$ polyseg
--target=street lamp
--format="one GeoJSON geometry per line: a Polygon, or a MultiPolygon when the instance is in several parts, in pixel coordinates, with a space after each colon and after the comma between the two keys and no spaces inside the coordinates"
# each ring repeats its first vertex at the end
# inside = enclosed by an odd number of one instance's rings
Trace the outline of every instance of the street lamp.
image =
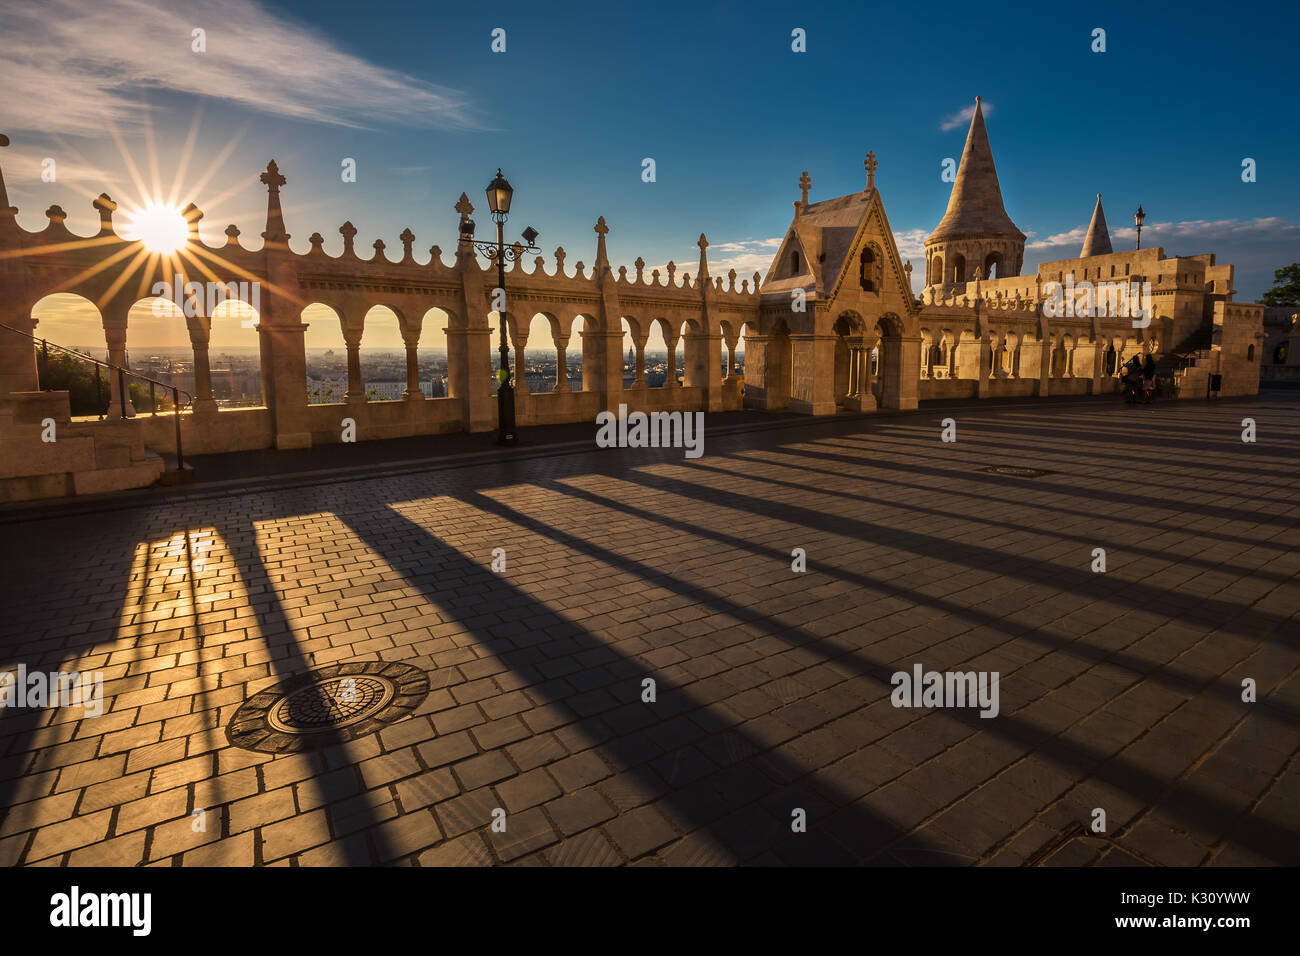
{"type": "Polygon", "coordinates": [[[1140,249],[1140,236],[1143,223],[1145,219],[1145,214],[1140,203],[1138,210],[1133,214],[1137,232],[1137,249],[1140,249]]]}
{"type": "Polygon", "coordinates": [[[524,253],[541,251],[535,245],[539,233],[530,226],[521,234],[527,245],[505,246],[503,234],[513,195],[513,190],[499,168],[486,190],[488,204],[495,222],[497,235],[495,242],[473,240],[474,222],[463,217],[460,228],[460,239],[468,243],[497,264],[500,332],[500,368],[498,372],[498,444],[507,445],[517,444],[518,438],[515,426],[513,389],[511,378],[507,335],[505,301],[505,265],[507,261],[519,259],[524,253]]]}

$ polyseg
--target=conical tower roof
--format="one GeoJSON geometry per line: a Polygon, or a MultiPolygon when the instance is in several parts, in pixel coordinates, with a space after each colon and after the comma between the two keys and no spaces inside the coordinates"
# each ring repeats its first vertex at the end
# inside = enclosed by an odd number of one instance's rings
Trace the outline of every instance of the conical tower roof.
{"type": "Polygon", "coordinates": [[[1005,235],[1024,239],[1023,235],[1006,213],[982,112],[981,98],[977,97],[974,113],[945,215],[931,235],[930,240],[971,236],[1005,235]]]}
{"type": "Polygon", "coordinates": [[[1109,254],[1113,252],[1101,200],[1101,194],[1098,192],[1096,205],[1092,217],[1080,254],[1082,258],[1093,256],[1109,254]]]}

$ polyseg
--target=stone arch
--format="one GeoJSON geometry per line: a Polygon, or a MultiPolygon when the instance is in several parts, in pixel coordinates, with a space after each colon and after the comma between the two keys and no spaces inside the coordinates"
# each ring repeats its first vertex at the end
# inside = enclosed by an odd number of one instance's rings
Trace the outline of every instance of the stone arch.
{"type": "Polygon", "coordinates": [[[965,256],[961,254],[956,254],[952,260],[952,281],[955,283],[962,283],[966,281],[966,260],[965,256]]]}
{"type": "Polygon", "coordinates": [[[558,374],[559,354],[558,344],[563,336],[559,319],[551,312],[533,312],[525,328],[521,323],[521,334],[517,340],[517,386],[521,392],[533,395],[562,390],[560,378],[558,374]]]}
{"type": "MultiPolygon", "coordinates": [[[[405,362],[404,323],[401,315],[392,305],[376,303],[370,306],[360,318],[358,352],[361,376],[361,390],[366,402],[398,401],[403,398],[406,387],[405,362]]],[[[355,394],[349,374],[349,395],[355,394]]]]}
{"type": "MultiPolygon", "coordinates": [[[[39,339],[84,353],[102,362],[107,354],[103,315],[94,302],[78,292],[48,293],[38,299],[27,312],[34,321],[33,333],[39,339]]],[[[43,349],[39,342],[35,349],[34,367],[38,388],[68,391],[71,414],[75,416],[92,415],[103,416],[109,408],[110,384],[103,370],[96,377],[95,367],[52,349],[43,349]]]]}
{"type": "Polygon", "coordinates": [[[1004,272],[1002,251],[994,250],[987,255],[984,260],[983,271],[983,278],[990,279],[1001,277],[1004,272]]]}
{"type": "Polygon", "coordinates": [[[335,404],[344,402],[348,391],[349,375],[349,354],[343,334],[344,324],[342,313],[335,305],[317,301],[305,305],[300,312],[300,320],[309,327],[303,337],[306,356],[307,399],[309,404],[335,404]]]}
{"type": "Polygon", "coordinates": [[[929,284],[934,285],[940,285],[944,283],[944,257],[941,253],[936,253],[931,260],[929,284]]]}
{"type": "Polygon", "coordinates": [[[652,381],[651,387],[664,387],[671,388],[679,385],[677,374],[677,353],[680,336],[678,323],[662,314],[651,321],[651,336],[658,332],[659,340],[663,343],[664,357],[663,365],[655,367],[653,377],[648,373],[648,381],[652,381]],[[658,385],[653,384],[655,380],[659,381],[658,385]]]}

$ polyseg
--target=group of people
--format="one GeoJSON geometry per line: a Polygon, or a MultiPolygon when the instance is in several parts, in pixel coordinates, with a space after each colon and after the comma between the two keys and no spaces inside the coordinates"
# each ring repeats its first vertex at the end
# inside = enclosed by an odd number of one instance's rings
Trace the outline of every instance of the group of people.
{"type": "Polygon", "coordinates": [[[1136,394],[1140,388],[1144,402],[1149,402],[1154,388],[1156,372],[1156,364],[1152,355],[1148,353],[1145,357],[1134,355],[1123,367],[1125,385],[1133,388],[1136,394]]]}

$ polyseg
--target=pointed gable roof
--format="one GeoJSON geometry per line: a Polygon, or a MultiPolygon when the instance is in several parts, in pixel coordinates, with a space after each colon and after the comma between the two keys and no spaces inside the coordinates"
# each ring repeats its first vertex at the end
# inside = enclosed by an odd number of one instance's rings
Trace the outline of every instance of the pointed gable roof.
{"type": "Polygon", "coordinates": [[[878,235],[890,272],[896,276],[899,286],[907,290],[905,301],[909,309],[914,305],[901,258],[878,191],[874,188],[802,206],[795,216],[761,287],[764,294],[788,294],[794,288],[809,289],[819,298],[833,298],[849,276],[857,269],[852,257],[868,238],[868,234],[878,235]],[[790,253],[797,250],[803,255],[799,273],[792,274],[790,253]]]}
{"type": "Polygon", "coordinates": [[[1025,238],[1006,213],[982,111],[981,98],[977,97],[974,113],[945,215],[929,238],[930,240],[968,236],[1008,235],[1025,238]]]}
{"type": "Polygon", "coordinates": [[[1109,254],[1113,252],[1101,200],[1101,194],[1097,193],[1097,200],[1089,227],[1082,247],[1081,258],[1109,254]]]}

